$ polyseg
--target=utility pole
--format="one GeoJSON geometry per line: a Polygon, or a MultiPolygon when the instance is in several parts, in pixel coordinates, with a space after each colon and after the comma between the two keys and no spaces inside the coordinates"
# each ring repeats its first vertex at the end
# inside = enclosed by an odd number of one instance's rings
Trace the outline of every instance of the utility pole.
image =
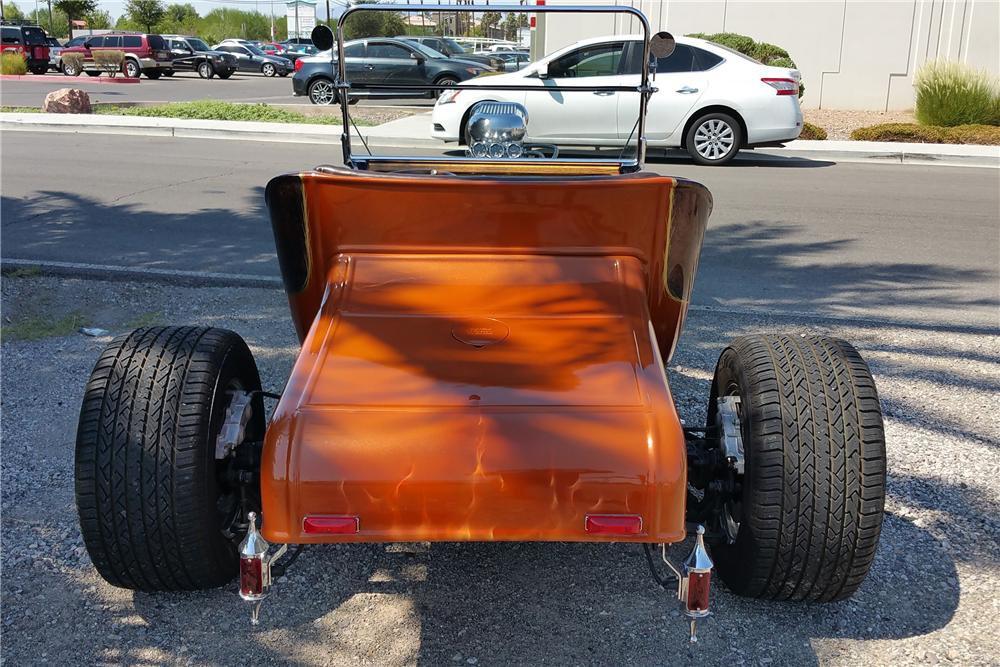
{"type": "Polygon", "coordinates": [[[50,27],[49,25],[49,31],[54,37],[54,27],[52,9],[52,0],[48,0],[48,14],[50,27]]]}
{"type": "Polygon", "coordinates": [[[332,27],[332,20],[331,13],[330,4],[329,0],[326,0],[326,5],[327,25],[331,27],[332,27]]]}
{"type": "Polygon", "coordinates": [[[294,0],[295,14],[295,36],[297,40],[300,37],[299,30],[299,0],[294,0]]]}
{"type": "Polygon", "coordinates": [[[274,18],[274,0],[271,0],[270,5],[270,33],[272,42],[276,41],[275,29],[274,18]]]}

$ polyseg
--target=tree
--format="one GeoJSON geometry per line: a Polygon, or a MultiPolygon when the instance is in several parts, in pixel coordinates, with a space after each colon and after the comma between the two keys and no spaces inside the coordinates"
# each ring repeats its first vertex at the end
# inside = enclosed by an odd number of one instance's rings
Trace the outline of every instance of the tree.
{"type": "Polygon", "coordinates": [[[82,18],[98,9],[96,0],[54,0],[53,7],[66,15],[68,28],[68,36],[72,37],[72,21],[82,18]]]}
{"type": "Polygon", "coordinates": [[[97,9],[86,14],[85,18],[90,28],[95,29],[110,29],[113,24],[110,13],[106,10],[97,9]]]}
{"type": "MultiPolygon", "coordinates": [[[[361,11],[349,17],[344,26],[345,34],[349,40],[366,37],[391,37],[406,34],[406,24],[398,13],[392,12],[361,11]]],[[[379,4],[372,0],[362,0],[357,4],[379,4]]]]}
{"type": "Polygon", "coordinates": [[[4,3],[3,18],[9,20],[22,20],[25,18],[24,14],[15,3],[11,2],[4,3]]]}
{"type": "Polygon", "coordinates": [[[161,0],[128,0],[126,4],[126,12],[132,21],[143,27],[146,32],[153,32],[153,27],[163,19],[166,13],[166,9],[161,0]]]}
{"type": "Polygon", "coordinates": [[[481,15],[480,26],[482,32],[484,36],[492,36],[493,32],[497,27],[501,19],[501,15],[499,12],[491,11],[486,11],[481,15]]]}
{"type": "Polygon", "coordinates": [[[197,20],[200,17],[193,5],[189,3],[183,4],[170,4],[165,9],[166,19],[172,22],[183,25],[197,20]]]}

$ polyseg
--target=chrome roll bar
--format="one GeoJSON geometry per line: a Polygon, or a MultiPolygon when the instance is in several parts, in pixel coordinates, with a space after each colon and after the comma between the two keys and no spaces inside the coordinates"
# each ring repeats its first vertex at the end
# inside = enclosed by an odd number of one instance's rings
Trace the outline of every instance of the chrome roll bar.
{"type": "MultiPolygon", "coordinates": [[[[348,18],[355,13],[365,11],[387,12],[470,13],[486,11],[527,14],[542,13],[627,14],[635,17],[641,23],[643,34],[643,52],[640,82],[638,86],[573,86],[545,85],[542,89],[537,86],[490,84],[476,85],[477,90],[553,92],[557,91],[576,92],[639,92],[638,120],[636,130],[636,158],[631,160],[596,159],[591,162],[617,163],[624,170],[636,170],[644,163],[646,151],[645,120],[649,96],[657,90],[649,85],[650,30],[649,21],[641,11],[629,6],[595,5],[459,5],[364,4],[349,7],[339,18],[336,33],[336,52],[331,51],[331,64],[335,66],[338,97],[342,108],[343,122],[342,146],[345,166],[356,167],[357,163],[351,149],[349,99],[350,90],[393,90],[438,91],[466,88],[460,84],[439,85],[389,84],[352,84],[347,80],[344,31],[344,26],[348,18]]],[[[435,160],[439,162],[453,160],[460,161],[466,158],[443,157],[435,160]]],[[[399,160],[404,158],[395,157],[383,159],[399,160]]],[[[512,164],[522,160],[507,160],[512,164]]]]}

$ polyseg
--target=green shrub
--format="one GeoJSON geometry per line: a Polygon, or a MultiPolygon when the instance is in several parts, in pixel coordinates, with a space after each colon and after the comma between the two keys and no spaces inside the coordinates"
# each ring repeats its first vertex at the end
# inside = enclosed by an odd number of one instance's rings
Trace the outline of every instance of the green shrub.
{"type": "Polygon", "coordinates": [[[807,122],[804,122],[802,131],[798,138],[805,140],[827,140],[828,135],[825,129],[807,122]]]}
{"type": "MultiPolygon", "coordinates": [[[[170,103],[152,106],[134,107],[97,107],[96,112],[103,115],[119,115],[215,120],[339,125],[343,119],[337,114],[309,116],[293,111],[267,105],[262,103],[252,104],[241,104],[208,100],[170,103]]],[[[354,119],[357,126],[372,124],[362,119],[354,119]]]]}
{"type": "Polygon", "coordinates": [[[100,70],[107,73],[112,77],[116,74],[121,71],[124,61],[124,52],[116,50],[101,50],[93,52],[95,66],[100,70]]]}
{"type": "Polygon", "coordinates": [[[868,127],[858,128],[851,133],[851,139],[862,141],[872,141],[928,143],[1000,145],[1000,127],[991,125],[973,124],[951,127],[920,125],[913,123],[888,123],[868,127]]]}
{"type": "Polygon", "coordinates": [[[81,53],[69,53],[61,56],[62,65],[71,64],[75,67],[77,72],[81,72],[83,67],[83,58],[81,53]]]}
{"type": "Polygon", "coordinates": [[[973,124],[1000,125],[1000,85],[995,77],[984,71],[974,69],[959,63],[929,62],[919,69],[914,79],[914,85],[916,90],[915,115],[918,121],[925,125],[944,126],[948,127],[973,124]]]}
{"type": "Polygon", "coordinates": [[[14,53],[3,53],[0,57],[0,73],[7,75],[24,75],[27,71],[27,66],[25,60],[20,54],[14,53]]]}
{"type": "MultiPolygon", "coordinates": [[[[758,42],[747,36],[735,33],[715,33],[711,34],[699,33],[692,33],[687,36],[712,42],[727,47],[751,58],[765,65],[791,69],[798,69],[786,50],[778,46],[764,42],[758,42]]],[[[800,80],[799,97],[803,96],[805,89],[805,85],[800,80]]]]}

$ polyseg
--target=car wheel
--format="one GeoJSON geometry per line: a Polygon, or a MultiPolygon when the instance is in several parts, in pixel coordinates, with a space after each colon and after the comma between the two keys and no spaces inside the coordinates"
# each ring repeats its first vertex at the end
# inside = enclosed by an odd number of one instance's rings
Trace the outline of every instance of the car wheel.
{"type": "Polygon", "coordinates": [[[743,472],[731,486],[731,497],[725,502],[720,532],[727,538],[709,545],[721,578],[732,591],[743,596],[772,599],[830,601],[846,599],[861,585],[874,559],[883,517],[886,467],[883,423],[874,381],[866,363],[849,342],[822,336],[759,335],[739,338],[723,351],[716,368],[709,405],[708,426],[724,437],[726,420],[718,419],[723,397],[728,398],[724,407],[739,418],[727,421],[740,437],[745,458],[743,472]]]}
{"type": "Polygon", "coordinates": [[[265,423],[259,377],[255,362],[243,339],[229,330],[198,327],[154,327],[139,329],[115,339],[102,353],[86,386],[77,435],[75,459],[75,489],[83,542],[99,574],[115,586],[143,591],[190,590],[217,587],[230,581],[238,572],[237,543],[246,529],[245,511],[259,511],[259,488],[237,482],[244,475],[255,478],[258,461],[265,423]],[[243,439],[233,445],[220,437],[224,424],[244,416],[250,410],[243,439]]]}
{"type": "Polygon", "coordinates": [[[91,77],[96,77],[100,76],[101,72],[97,71],[86,71],[86,74],[91,77]]]}
{"type": "Polygon", "coordinates": [[[47,73],[49,68],[48,62],[44,65],[33,66],[30,70],[33,74],[38,75],[43,75],[47,73]]]}
{"type": "MultiPolygon", "coordinates": [[[[443,76],[435,80],[434,83],[436,85],[455,85],[459,83],[459,79],[453,76],[447,75],[449,76],[443,76]]],[[[432,91],[432,96],[434,99],[438,98],[443,91],[436,90],[432,91]]]]}
{"type": "Polygon", "coordinates": [[[317,105],[330,105],[336,103],[337,99],[336,88],[331,80],[324,78],[317,78],[310,83],[308,89],[308,95],[311,103],[317,105]]]}
{"type": "Polygon", "coordinates": [[[198,73],[201,78],[206,79],[211,79],[215,74],[214,68],[211,63],[204,61],[198,65],[198,73]]]}
{"type": "Polygon", "coordinates": [[[70,62],[64,62],[63,65],[63,75],[72,77],[79,76],[80,70],[77,66],[70,62]]]}
{"type": "Polygon", "coordinates": [[[742,143],[741,129],[739,124],[732,116],[722,113],[710,113],[696,119],[689,128],[685,138],[685,145],[689,153],[696,163],[704,165],[722,165],[733,159],[738,152],[742,143]]]}
{"type": "Polygon", "coordinates": [[[270,77],[274,77],[277,71],[275,66],[270,63],[266,63],[262,65],[261,71],[265,76],[270,77]]]}
{"type": "Polygon", "coordinates": [[[143,70],[143,74],[148,78],[152,80],[159,79],[162,73],[160,70],[143,70]]]}
{"type": "Polygon", "coordinates": [[[230,72],[218,73],[217,72],[217,76],[221,79],[228,79],[232,76],[233,72],[229,71],[230,72]]]}
{"type": "Polygon", "coordinates": [[[123,67],[123,71],[126,77],[131,78],[139,78],[141,72],[141,68],[138,62],[130,59],[124,62],[123,67]]]}
{"type": "Polygon", "coordinates": [[[166,77],[171,77],[175,74],[173,70],[167,70],[162,72],[162,75],[166,77]]]}

